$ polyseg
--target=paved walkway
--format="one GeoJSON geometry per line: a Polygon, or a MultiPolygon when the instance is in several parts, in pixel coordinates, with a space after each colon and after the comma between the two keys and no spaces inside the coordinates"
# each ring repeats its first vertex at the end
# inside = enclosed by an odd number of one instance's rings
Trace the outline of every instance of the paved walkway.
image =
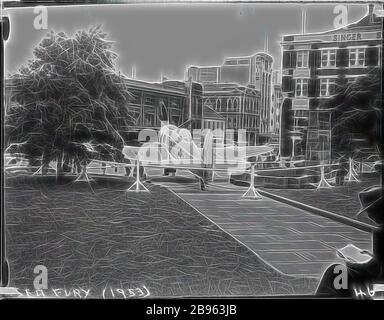
{"type": "Polygon", "coordinates": [[[183,199],[223,229],[256,253],[269,264],[284,273],[292,275],[321,276],[326,267],[335,262],[341,261],[336,254],[336,249],[341,248],[350,243],[364,249],[370,250],[371,246],[370,234],[327,218],[315,215],[268,198],[260,200],[252,200],[240,199],[244,189],[236,190],[219,186],[215,187],[211,186],[207,192],[199,192],[196,185],[184,185],[169,184],[167,185],[183,199]]]}

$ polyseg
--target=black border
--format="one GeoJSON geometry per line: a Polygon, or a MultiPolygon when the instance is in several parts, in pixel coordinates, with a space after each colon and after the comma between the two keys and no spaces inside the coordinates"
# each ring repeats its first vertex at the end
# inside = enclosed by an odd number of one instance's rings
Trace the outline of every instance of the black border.
{"type": "MultiPolygon", "coordinates": [[[[239,307],[239,312],[233,317],[225,317],[225,319],[250,319],[248,315],[254,318],[260,312],[255,308],[268,308],[268,317],[281,310],[275,305],[281,303],[296,313],[302,312],[300,307],[300,311],[296,307],[310,304],[315,301],[330,305],[331,309],[325,308],[332,318],[336,311],[344,308],[353,299],[333,298],[323,298],[313,295],[288,295],[290,296],[256,297],[220,297],[208,298],[204,297],[198,298],[169,298],[133,300],[112,300],[92,299],[80,302],[90,307],[97,301],[115,306],[128,306],[135,311],[139,311],[140,319],[148,319],[142,309],[154,304],[186,307],[192,304],[233,304],[239,307]]],[[[245,0],[213,1],[205,0],[187,1],[189,0],[172,1],[162,0],[158,1],[134,0],[116,0],[116,3],[95,0],[71,1],[50,0],[46,1],[21,0],[1,2],[2,9],[33,7],[41,5],[48,6],[72,6],[97,5],[164,4],[234,4],[249,3],[264,5],[280,3],[301,4],[335,4],[339,3],[352,4],[367,4],[372,3],[384,5],[382,1],[378,0],[371,1],[367,0],[344,0],[326,1],[290,0],[286,1],[282,0],[259,1],[245,0]]],[[[1,38],[0,51],[1,60],[0,65],[1,86],[0,90],[1,114],[1,144],[2,156],[0,161],[1,165],[1,216],[0,245],[1,249],[0,258],[0,286],[8,286],[9,269],[6,252],[6,217],[4,207],[4,146],[5,93],[4,76],[4,33],[3,17],[0,17],[0,34],[1,38]]],[[[8,298],[0,296],[2,305],[7,304],[14,308],[15,303],[21,302],[33,305],[38,305],[42,302],[59,303],[77,303],[81,300],[63,299],[30,299],[8,298]]],[[[195,317],[207,319],[220,319],[220,316],[195,315],[195,317]]],[[[151,319],[164,319],[164,316],[152,316],[151,319]]],[[[364,317],[366,317],[366,307],[362,307],[364,317]]],[[[185,314],[181,319],[193,319],[185,314]]],[[[313,315],[314,310],[307,315],[313,315]]]]}

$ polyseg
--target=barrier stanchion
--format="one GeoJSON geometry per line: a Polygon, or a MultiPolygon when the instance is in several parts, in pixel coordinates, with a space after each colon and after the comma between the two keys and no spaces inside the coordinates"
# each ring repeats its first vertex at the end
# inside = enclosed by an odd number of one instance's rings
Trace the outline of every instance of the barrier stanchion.
{"type": "MultiPolygon", "coordinates": [[[[132,177],[133,179],[134,175],[134,166],[132,166],[129,174],[129,177],[132,177]]],[[[138,160],[137,161],[138,163],[138,160]]]]}
{"type": "Polygon", "coordinates": [[[212,171],[211,182],[214,182],[215,176],[215,163],[213,160],[212,167],[212,171]]]}
{"type": "Polygon", "coordinates": [[[262,199],[262,197],[255,187],[254,182],[255,171],[254,164],[252,164],[251,167],[251,181],[249,189],[242,195],[242,198],[252,199],[259,200],[257,199],[262,199]]]}
{"type": "Polygon", "coordinates": [[[328,182],[325,177],[324,165],[320,167],[321,174],[319,184],[317,185],[317,189],[329,188],[333,188],[332,187],[328,182]]]}
{"type": "MultiPolygon", "coordinates": [[[[138,160],[137,159],[136,172],[136,179],[135,183],[130,186],[126,191],[129,192],[150,192],[140,180],[140,172],[139,174],[140,164],[138,160]]],[[[133,168],[132,171],[134,171],[133,168]]]]}
{"type": "Polygon", "coordinates": [[[89,183],[95,180],[91,178],[90,178],[86,170],[86,165],[84,165],[81,167],[81,171],[79,175],[75,180],[74,182],[85,182],[89,183]]]}
{"type": "Polygon", "coordinates": [[[43,175],[43,166],[40,166],[32,175],[34,176],[35,175],[43,175]]]}
{"type": "Polygon", "coordinates": [[[349,170],[346,181],[347,180],[349,182],[359,182],[358,175],[354,167],[354,160],[351,158],[349,158],[349,170]]]}

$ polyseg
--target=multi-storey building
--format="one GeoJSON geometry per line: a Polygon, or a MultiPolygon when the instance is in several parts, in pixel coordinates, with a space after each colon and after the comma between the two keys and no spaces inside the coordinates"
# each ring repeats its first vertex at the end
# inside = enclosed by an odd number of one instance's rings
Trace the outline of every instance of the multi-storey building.
{"type": "Polygon", "coordinates": [[[237,84],[204,84],[203,102],[204,106],[208,106],[213,109],[225,119],[225,129],[232,129],[229,133],[234,135],[231,137],[226,136],[227,140],[231,140],[238,141],[237,129],[242,129],[246,130],[246,141],[248,145],[255,145],[258,139],[261,103],[260,92],[251,86],[241,86],[237,84]]]}
{"type": "MultiPolygon", "coordinates": [[[[203,113],[202,128],[202,132],[204,129],[208,129],[212,131],[219,130],[224,133],[225,133],[226,126],[225,128],[226,123],[226,119],[224,117],[214,110],[214,108],[211,104],[207,103],[208,104],[203,104],[203,113]]],[[[224,134],[223,137],[224,139],[224,134]]]]}
{"type": "Polygon", "coordinates": [[[329,161],[332,157],[331,143],[332,137],[332,106],[329,102],[331,97],[335,94],[335,88],[366,74],[373,69],[381,66],[382,38],[382,19],[375,14],[373,5],[370,5],[366,16],[356,22],[334,30],[318,33],[289,35],[284,36],[281,44],[283,53],[282,70],[282,90],[285,97],[282,106],[282,118],[280,138],[280,152],[282,156],[318,161],[329,161]]]}
{"type": "Polygon", "coordinates": [[[280,110],[283,99],[283,96],[281,88],[281,78],[279,69],[272,72],[272,94],[271,98],[270,119],[270,134],[271,136],[270,143],[276,145],[277,149],[279,145],[280,120],[281,110],[280,110]]]}
{"type": "Polygon", "coordinates": [[[274,70],[272,73],[272,84],[280,84],[281,82],[281,71],[279,70],[274,70]]]}
{"type": "MultiPolygon", "coordinates": [[[[187,128],[192,131],[195,129],[201,129],[203,121],[203,105],[202,101],[203,93],[203,88],[201,84],[195,82],[189,81],[186,82],[182,81],[168,80],[161,83],[155,85],[160,86],[165,90],[178,90],[179,92],[183,92],[184,102],[182,109],[183,111],[182,113],[183,115],[181,124],[174,121],[170,118],[170,123],[178,126],[187,128]]],[[[168,103],[168,108],[172,108],[172,104],[168,103]]]]}
{"type": "Polygon", "coordinates": [[[280,108],[283,101],[283,96],[280,83],[273,83],[272,92],[272,99],[270,111],[270,128],[271,138],[270,142],[274,144],[278,145],[279,141],[280,123],[280,118],[281,112],[280,108]]]}
{"type": "Polygon", "coordinates": [[[192,66],[188,68],[187,73],[187,78],[200,83],[219,83],[220,81],[220,66],[206,66],[202,67],[196,66],[192,66]]]}
{"type": "MultiPolygon", "coordinates": [[[[258,132],[257,143],[264,143],[269,141],[271,133],[270,122],[270,113],[272,94],[272,67],[273,59],[269,54],[263,53],[258,53],[248,56],[231,57],[225,58],[223,64],[219,66],[190,66],[187,71],[187,76],[194,81],[201,83],[205,86],[207,84],[232,84],[236,84],[242,87],[247,87],[251,90],[255,90],[260,92],[260,119],[257,123],[258,127],[253,129],[253,133],[258,132]]],[[[227,128],[233,126],[227,122],[227,128]]]]}

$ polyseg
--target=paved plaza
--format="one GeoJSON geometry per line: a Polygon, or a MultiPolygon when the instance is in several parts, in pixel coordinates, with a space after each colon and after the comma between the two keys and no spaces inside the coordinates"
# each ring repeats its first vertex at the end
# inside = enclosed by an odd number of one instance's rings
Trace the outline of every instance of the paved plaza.
{"type": "Polygon", "coordinates": [[[210,186],[208,191],[202,192],[197,190],[196,186],[191,185],[180,186],[167,184],[172,190],[188,203],[258,255],[270,265],[282,272],[291,275],[300,275],[320,277],[326,267],[335,262],[341,261],[336,254],[337,249],[351,243],[362,249],[371,249],[371,238],[370,234],[327,218],[310,213],[265,197],[260,200],[242,199],[243,188],[238,188],[219,186],[210,186]]]}

